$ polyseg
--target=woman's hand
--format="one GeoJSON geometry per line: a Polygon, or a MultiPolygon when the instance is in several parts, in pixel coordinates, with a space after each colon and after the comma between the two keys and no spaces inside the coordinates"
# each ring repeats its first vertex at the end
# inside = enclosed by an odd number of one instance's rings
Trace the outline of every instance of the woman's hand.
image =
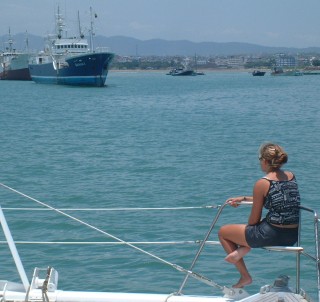
{"type": "Polygon", "coordinates": [[[226,204],[227,203],[234,207],[238,207],[239,206],[241,202],[246,200],[246,197],[244,196],[241,196],[237,197],[232,197],[226,200],[226,204]]]}

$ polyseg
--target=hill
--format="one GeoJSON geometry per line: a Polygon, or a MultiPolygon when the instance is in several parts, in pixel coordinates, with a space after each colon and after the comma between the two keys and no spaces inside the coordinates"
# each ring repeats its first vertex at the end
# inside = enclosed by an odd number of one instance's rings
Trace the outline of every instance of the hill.
{"type": "MultiPolygon", "coordinates": [[[[297,48],[275,47],[270,47],[247,43],[233,42],[224,43],[212,42],[193,42],[185,40],[172,41],[160,39],[142,40],[128,37],[120,36],[107,37],[103,36],[95,36],[95,47],[109,47],[111,51],[118,55],[125,56],[172,56],[176,55],[185,56],[192,56],[196,54],[200,56],[213,56],[218,55],[222,56],[243,55],[257,55],[262,54],[285,53],[297,54],[298,53],[320,53],[320,47],[297,48]]],[[[28,34],[28,41],[29,49],[38,51],[43,49],[45,38],[43,37],[28,34]]],[[[13,36],[14,44],[16,49],[22,50],[26,49],[26,34],[22,33],[13,36]]],[[[8,35],[0,36],[1,45],[0,50],[4,50],[7,46],[8,35]]]]}
{"type": "Polygon", "coordinates": [[[227,56],[244,54],[249,55],[281,53],[320,53],[320,48],[308,48],[300,49],[296,48],[274,47],[270,47],[247,43],[231,42],[227,43],[209,42],[198,42],[198,43],[185,40],[176,41],[172,41],[157,39],[148,40],[144,41],[132,38],[120,36],[108,37],[98,36],[96,39],[96,45],[100,44],[103,45],[109,45],[116,54],[123,55],[137,55],[144,56],[148,55],[165,56],[179,55],[190,56],[196,55],[207,56],[223,55],[227,56]]]}

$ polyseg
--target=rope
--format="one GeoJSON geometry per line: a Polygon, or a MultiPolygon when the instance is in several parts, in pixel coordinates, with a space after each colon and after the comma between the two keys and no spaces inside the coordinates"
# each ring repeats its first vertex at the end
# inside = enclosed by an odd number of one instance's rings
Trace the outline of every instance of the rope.
{"type": "Polygon", "coordinates": [[[0,182],[0,185],[9,190],[15,193],[33,201],[58,213],[82,224],[105,235],[130,247],[159,261],[172,267],[181,272],[183,272],[192,277],[210,286],[218,288],[223,290],[223,286],[221,286],[206,277],[192,271],[185,269],[180,266],[165,260],[153,254],[138,247],[115,236],[96,227],[71,215],[68,214],[45,203],[38,200],[21,192],[10,187],[0,182]]]}
{"type": "Polygon", "coordinates": [[[49,281],[52,268],[50,267],[49,266],[47,270],[47,274],[46,278],[43,283],[42,288],[42,294],[43,302],[49,302],[48,291],[48,283],[49,281]]]}

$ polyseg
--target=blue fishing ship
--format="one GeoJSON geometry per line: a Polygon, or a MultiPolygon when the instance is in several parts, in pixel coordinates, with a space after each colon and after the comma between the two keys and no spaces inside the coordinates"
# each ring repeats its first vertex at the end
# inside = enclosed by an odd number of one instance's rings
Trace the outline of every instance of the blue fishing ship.
{"type": "Polygon", "coordinates": [[[93,44],[93,21],[91,8],[90,48],[88,42],[81,31],[79,14],[78,12],[79,32],[79,37],[71,37],[63,36],[64,32],[64,20],[59,10],[56,16],[56,33],[48,37],[45,49],[30,59],[29,69],[32,80],[37,83],[54,84],[81,86],[93,86],[100,87],[105,86],[106,79],[108,74],[110,64],[115,55],[105,47],[94,49],[93,44]]]}

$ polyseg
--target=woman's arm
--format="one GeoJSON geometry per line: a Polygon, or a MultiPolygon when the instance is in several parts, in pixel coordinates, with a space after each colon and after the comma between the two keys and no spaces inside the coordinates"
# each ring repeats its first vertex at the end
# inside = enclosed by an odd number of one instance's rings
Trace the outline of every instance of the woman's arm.
{"type": "Polygon", "coordinates": [[[226,202],[230,204],[231,206],[236,207],[240,205],[242,203],[240,202],[247,201],[252,201],[254,197],[246,195],[244,196],[232,197],[227,199],[226,202]]]}
{"type": "Polygon", "coordinates": [[[264,201],[264,199],[267,194],[269,189],[269,185],[270,185],[268,181],[264,179],[259,179],[255,184],[253,190],[253,203],[250,215],[248,220],[248,224],[250,225],[254,225],[260,222],[261,218],[264,201]]]}

